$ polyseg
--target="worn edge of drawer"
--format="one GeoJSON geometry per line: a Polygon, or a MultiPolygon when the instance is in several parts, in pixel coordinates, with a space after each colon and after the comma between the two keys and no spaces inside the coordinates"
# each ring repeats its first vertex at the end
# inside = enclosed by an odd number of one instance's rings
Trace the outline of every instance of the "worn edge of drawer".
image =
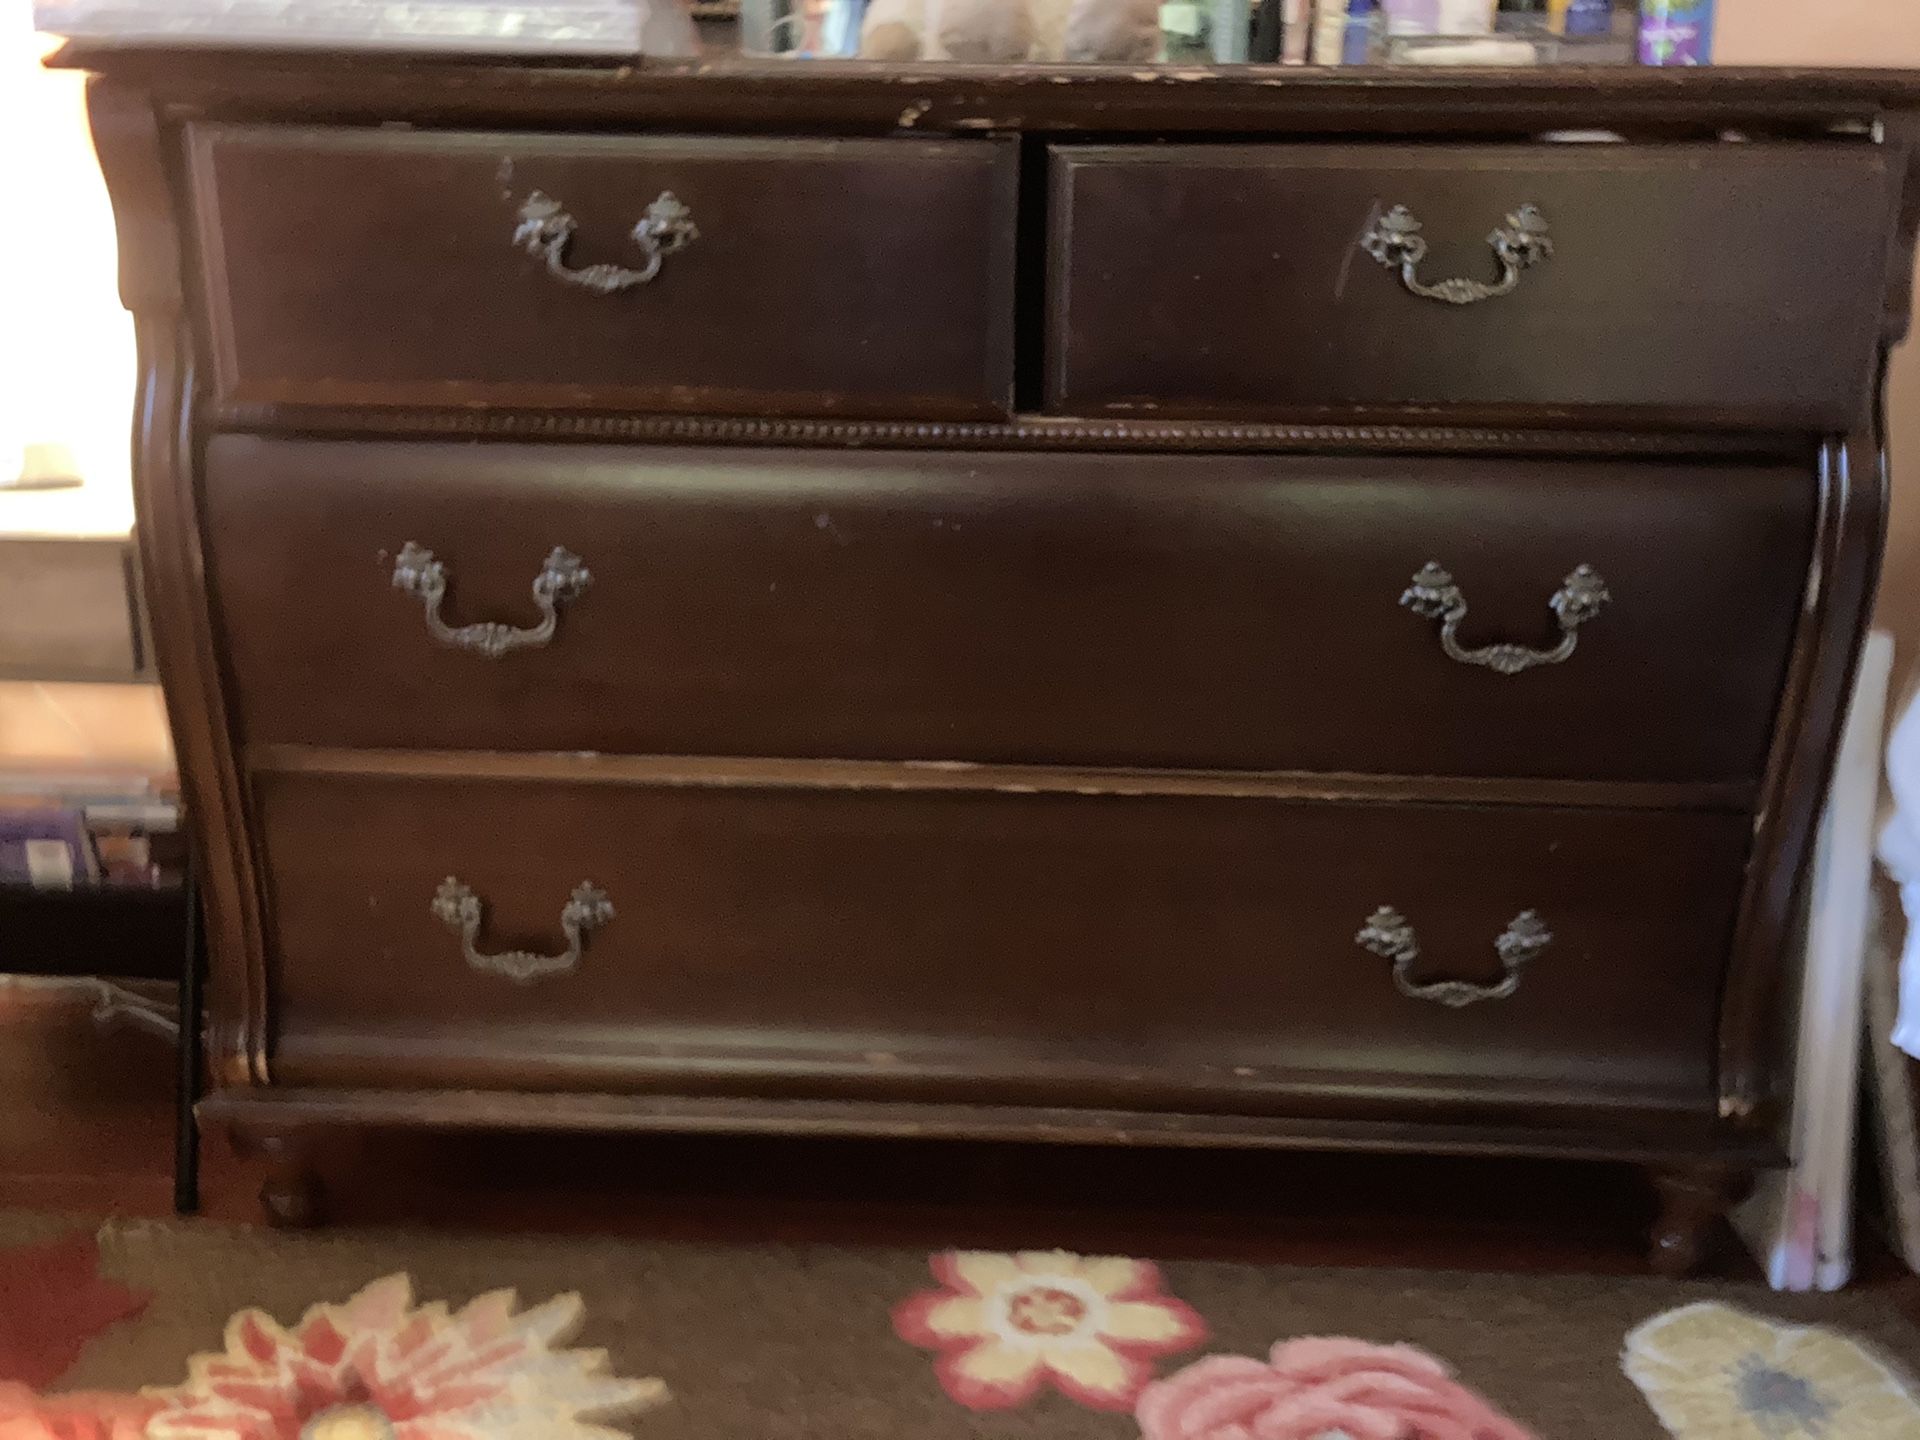
{"type": "Polygon", "coordinates": [[[1224,798],[1316,803],[1438,804],[1750,813],[1759,793],[1755,781],[1660,782],[1535,778],[1374,775],[1349,772],[1190,770],[936,761],[843,760],[544,752],[367,750],[272,743],[248,746],[244,759],[251,774],[401,780],[467,780],[502,783],[590,784],[654,788],[790,789],[832,791],[1044,793],[1086,796],[1224,798]]]}
{"type": "Polygon", "coordinates": [[[1787,1158],[1773,1139],[1670,1113],[1657,1129],[1456,1124],[1414,1121],[1337,1121],[1050,1107],[483,1091],[368,1090],[268,1087],[220,1090],[201,1102],[196,1112],[203,1123],[244,1132],[255,1125],[274,1134],[360,1125],[457,1129],[622,1133],[675,1132],[964,1139],[1194,1148],[1246,1147],[1291,1150],[1345,1150],[1655,1161],[1688,1158],[1744,1158],[1760,1165],[1781,1165],[1787,1158]]]}
{"type": "Polygon", "coordinates": [[[1634,140],[1579,142],[1540,140],[1443,140],[1420,147],[1387,142],[1251,136],[1151,144],[1056,135],[1048,138],[1049,158],[1080,164],[1130,167],[1179,166],[1204,156],[1215,168],[1364,169],[1424,171],[1475,170],[1524,155],[1563,159],[1570,170],[1627,170],[1656,164],[1692,171],[1697,157],[1717,154],[1735,165],[1764,168],[1773,163],[1824,163],[1835,155],[1856,155],[1891,173],[1893,165],[1885,148],[1859,134],[1831,138],[1742,141],[1702,139],[1654,143],[1634,140]]]}

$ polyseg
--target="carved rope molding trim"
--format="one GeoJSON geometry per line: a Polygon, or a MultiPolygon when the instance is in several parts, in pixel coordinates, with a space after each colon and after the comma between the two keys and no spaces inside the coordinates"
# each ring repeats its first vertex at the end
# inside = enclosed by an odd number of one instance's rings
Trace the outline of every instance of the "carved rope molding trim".
{"type": "Polygon", "coordinates": [[[1002,422],[779,419],[494,410],[370,409],[248,403],[210,407],[218,428],[246,431],[335,431],[361,434],[662,441],[705,444],[1053,449],[1129,447],[1145,450],[1280,449],[1351,445],[1436,451],[1515,450],[1553,453],[1743,455],[1781,453],[1801,441],[1796,436],[1727,432],[1656,432],[1382,424],[1104,421],[1024,419],[1002,422]]]}

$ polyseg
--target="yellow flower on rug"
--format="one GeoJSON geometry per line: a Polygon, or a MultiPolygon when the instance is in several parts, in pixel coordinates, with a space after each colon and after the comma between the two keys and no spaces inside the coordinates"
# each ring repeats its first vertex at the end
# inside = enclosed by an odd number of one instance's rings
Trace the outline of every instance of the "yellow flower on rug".
{"type": "Polygon", "coordinates": [[[1640,1325],[1626,1337],[1622,1366],[1676,1440],[1920,1440],[1920,1403],[1893,1372],[1857,1343],[1832,1330],[1787,1325],[1714,1302],[1702,1302],[1666,1312],[1640,1325]]]}

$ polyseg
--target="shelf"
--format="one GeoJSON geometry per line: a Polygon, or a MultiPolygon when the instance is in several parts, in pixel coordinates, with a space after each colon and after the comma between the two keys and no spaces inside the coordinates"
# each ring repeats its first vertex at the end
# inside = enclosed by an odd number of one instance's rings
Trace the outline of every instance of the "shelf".
{"type": "Polygon", "coordinates": [[[186,940],[187,901],[185,889],[178,885],[155,888],[94,886],[65,890],[40,890],[18,885],[0,885],[0,973],[47,975],[95,975],[127,978],[178,979],[186,940]]]}

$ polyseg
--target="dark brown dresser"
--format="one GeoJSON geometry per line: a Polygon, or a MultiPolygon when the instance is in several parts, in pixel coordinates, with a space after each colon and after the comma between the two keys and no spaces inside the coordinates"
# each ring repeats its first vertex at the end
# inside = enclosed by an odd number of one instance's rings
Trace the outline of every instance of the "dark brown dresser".
{"type": "Polygon", "coordinates": [[[1878,562],[1885,491],[1879,375],[1907,317],[1920,191],[1920,80],[1879,73],[1585,71],[1489,73],[555,65],[81,51],[142,351],[135,445],[154,633],[207,865],[217,1086],[202,1114],[273,1156],[272,1216],[314,1219],[310,1138],[342,1125],[687,1130],[1548,1154],[1644,1162],[1667,1197],[1654,1257],[1683,1269],[1745,1172],[1780,1161],[1796,900],[1878,562]]]}

